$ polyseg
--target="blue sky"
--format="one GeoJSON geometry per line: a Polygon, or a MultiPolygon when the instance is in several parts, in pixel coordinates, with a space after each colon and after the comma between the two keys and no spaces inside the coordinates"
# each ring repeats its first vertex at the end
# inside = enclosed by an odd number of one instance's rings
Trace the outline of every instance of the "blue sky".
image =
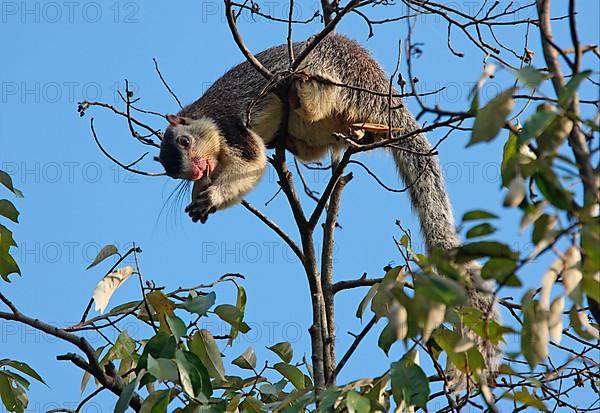
{"type": "MultiPolygon", "coordinates": [[[[116,91],[128,78],[142,106],[164,113],[179,109],[154,72],[152,58],[156,58],[171,86],[185,104],[193,100],[226,70],[243,59],[226,26],[221,1],[123,2],[3,2],[0,29],[4,59],[0,71],[0,168],[10,173],[26,198],[17,201],[21,223],[13,227],[20,248],[15,252],[24,276],[0,287],[26,313],[63,326],[77,322],[104,268],[85,269],[101,246],[112,243],[125,250],[134,242],[142,247],[141,265],[145,278],[171,289],[208,282],[229,271],[245,274],[248,295],[247,318],[254,330],[224,353],[235,357],[252,344],[262,361],[269,354],[263,347],[285,340],[294,342],[297,356],[309,349],[310,304],[303,270],[287,247],[243,207],[235,207],[212,216],[206,225],[192,224],[180,207],[166,200],[177,184],[173,179],[137,177],[121,170],[104,157],[95,146],[89,130],[89,117],[94,116],[99,137],[112,153],[124,161],[136,159],[143,149],[129,136],[127,125],[104,111],[91,109],[82,120],[76,110],[77,102],[84,99],[120,104],[116,91]]],[[[365,273],[379,277],[385,264],[401,262],[391,237],[400,235],[393,222],[398,219],[416,235],[419,231],[406,194],[387,193],[358,169],[344,194],[335,254],[335,280],[355,278],[365,273]]],[[[469,134],[456,133],[440,147],[440,158],[457,218],[474,208],[485,208],[500,214],[499,234],[518,250],[532,252],[528,234],[517,236],[519,213],[501,208],[499,165],[504,135],[491,144],[465,149],[469,134]]],[[[417,25],[413,41],[422,43],[423,55],[413,63],[423,91],[446,87],[439,97],[426,97],[426,102],[457,110],[468,106],[468,92],[482,71],[482,55],[457,32],[453,33],[454,47],[467,55],[459,60],[446,49],[446,25],[434,17],[426,17],[417,25]]],[[[30,411],[40,412],[59,407],[73,407],[79,400],[80,372],[53,356],[73,349],[24,327],[0,321],[0,356],[25,360],[44,375],[49,386],[32,385],[30,411]]],[[[389,73],[397,58],[397,41],[407,35],[404,21],[375,27],[375,36],[368,40],[366,24],[352,15],[338,29],[368,47],[389,73]]],[[[289,210],[283,195],[264,207],[277,188],[272,169],[247,199],[295,235],[289,210]]],[[[371,333],[341,377],[341,381],[385,371],[389,361],[375,345],[378,333],[371,333]]],[[[243,15],[240,27],[251,50],[257,51],[284,41],[286,27],[243,15]]],[[[338,295],[339,354],[343,352],[351,340],[346,331],[358,331],[361,327],[354,314],[358,301],[367,290],[338,295]]],[[[599,2],[581,1],[579,19],[583,44],[598,42],[599,2]]],[[[386,183],[401,187],[392,162],[384,152],[362,156],[386,183]]],[[[503,69],[482,89],[484,101],[510,84],[513,75],[503,69]]],[[[522,51],[525,26],[510,26],[498,33],[504,41],[522,51]]],[[[115,294],[113,304],[138,297],[138,285],[131,281],[115,294]]],[[[110,412],[115,400],[110,396],[100,396],[86,411],[110,412]]],[[[319,1],[298,2],[296,18],[305,19],[314,13],[319,1]]],[[[320,22],[294,28],[295,39],[303,39],[320,29],[320,22]]],[[[527,285],[539,285],[542,265],[534,265],[524,277],[527,285]]],[[[265,3],[277,17],[287,17],[287,1],[265,3]]],[[[373,16],[386,17],[403,13],[402,7],[372,9],[373,16]]],[[[230,285],[216,288],[220,303],[235,299],[230,285]]],[[[535,52],[534,65],[543,66],[535,30],[528,46],[535,52]]],[[[306,175],[319,188],[326,184],[327,176],[323,172],[306,175]]],[[[557,24],[555,37],[566,39],[567,21],[557,24]]],[[[477,2],[455,2],[465,12],[471,11],[477,2]]],[[[398,343],[391,352],[391,360],[404,353],[398,343]]],[[[593,61],[584,59],[584,67],[599,70],[593,61]]],[[[597,99],[597,91],[590,88],[583,95],[597,99]]],[[[159,165],[149,161],[145,167],[159,171],[159,165]]],[[[429,135],[433,142],[442,135],[440,130],[429,135]]],[[[131,334],[148,334],[129,325],[131,334]]],[[[90,337],[96,346],[104,343],[98,336],[90,337]]],[[[532,17],[532,11],[523,11],[519,18],[532,17]]],[[[505,290],[519,298],[523,292],[505,290]]],[[[417,109],[416,102],[408,100],[409,107],[417,109]]],[[[206,328],[225,328],[212,324],[206,328]]]]}

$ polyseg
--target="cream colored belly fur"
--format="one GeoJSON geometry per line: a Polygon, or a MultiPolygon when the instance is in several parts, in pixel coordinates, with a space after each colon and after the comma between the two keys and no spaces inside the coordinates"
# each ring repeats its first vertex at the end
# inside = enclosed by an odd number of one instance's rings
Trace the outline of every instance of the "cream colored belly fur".
{"type": "MultiPolygon", "coordinates": [[[[329,150],[344,147],[333,135],[335,132],[342,133],[348,133],[348,122],[344,122],[341,116],[335,115],[325,106],[327,102],[332,102],[330,95],[329,99],[315,99],[309,101],[325,103],[318,106],[308,107],[304,105],[291,111],[288,121],[288,130],[289,136],[286,142],[287,147],[301,160],[310,161],[321,159],[329,150]]],[[[251,117],[251,128],[268,144],[273,140],[278,130],[280,120],[282,116],[282,103],[276,96],[271,96],[262,110],[251,117]]]]}

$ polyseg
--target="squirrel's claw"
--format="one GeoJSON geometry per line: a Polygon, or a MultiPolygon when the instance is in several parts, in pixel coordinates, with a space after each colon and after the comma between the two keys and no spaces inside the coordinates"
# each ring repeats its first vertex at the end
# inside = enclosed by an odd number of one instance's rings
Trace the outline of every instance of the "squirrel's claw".
{"type": "Polygon", "coordinates": [[[208,215],[216,211],[216,206],[213,200],[212,191],[210,187],[200,193],[194,201],[185,208],[185,212],[189,215],[193,222],[199,222],[204,223],[208,220],[208,215]]]}

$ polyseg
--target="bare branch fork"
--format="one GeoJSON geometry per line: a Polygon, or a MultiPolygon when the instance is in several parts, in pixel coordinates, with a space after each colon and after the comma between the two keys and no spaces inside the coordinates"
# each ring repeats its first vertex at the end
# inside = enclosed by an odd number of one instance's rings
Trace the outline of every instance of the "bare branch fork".
{"type": "MultiPolygon", "coordinates": [[[[73,353],[57,357],[58,360],[65,360],[70,361],[78,367],[89,373],[99,381],[103,387],[107,388],[116,395],[120,396],[125,386],[124,382],[118,374],[113,369],[107,368],[103,369],[100,365],[94,349],[85,338],[80,337],[61,328],[55,327],[37,319],[32,318],[20,312],[14,304],[0,292],[0,300],[10,308],[11,312],[0,312],[0,319],[18,322],[30,326],[35,329],[74,345],[85,355],[86,359],[73,353]]],[[[142,403],[142,399],[135,391],[128,405],[133,409],[138,412],[142,403]]]]}

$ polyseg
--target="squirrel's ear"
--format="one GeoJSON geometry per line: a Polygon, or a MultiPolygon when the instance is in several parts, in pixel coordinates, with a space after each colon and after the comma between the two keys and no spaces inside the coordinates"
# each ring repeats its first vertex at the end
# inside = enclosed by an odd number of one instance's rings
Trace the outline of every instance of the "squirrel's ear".
{"type": "Polygon", "coordinates": [[[171,126],[184,125],[188,124],[187,123],[187,119],[177,115],[170,114],[166,115],[166,117],[171,126]]]}

